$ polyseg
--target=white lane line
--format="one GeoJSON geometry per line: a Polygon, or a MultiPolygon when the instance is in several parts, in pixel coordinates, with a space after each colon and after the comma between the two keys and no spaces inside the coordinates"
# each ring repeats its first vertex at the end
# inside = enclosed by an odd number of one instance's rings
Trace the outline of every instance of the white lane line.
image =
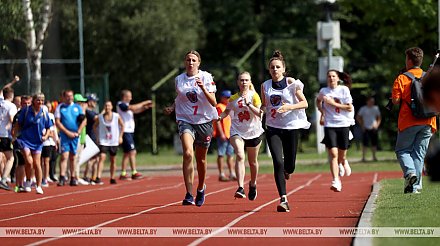
{"type": "MultiPolygon", "coordinates": [[[[189,246],[194,246],[198,245],[204,241],[215,235],[224,231],[236,224],[243,219],[257,212],[267,206],[275,202],[279,201],[279,198],[276,198],[262,205],[243,215],[237,218],[228,224],[221,228],[215,231],[208,235],[202,236],[204,237],[199,238],[188,245],[189,246]]],[[[302,185],[287,193],[287,197],[288,196],[306,187],[311,185],[311,183],[315,181],[323,175],[319,174],[306,182],[306,183],[302,185]]]]}
{"type": "MultiPolygon", "coordinates": [[[[50,199],[55,198],[73,195],[76,194],[80,194],[87,193],[95,191],[107,190],[108,189],[113,189],[117,187],[135,184],[143,180],[143,179],[140,180],[132,181],[128,183],[114,185],[110,186],[106,186],[101,188],[95,189],[90,189],[65,193],[59,194],[58,195],[46,196],[40,198],[28,200],[24,200],[15,202],[0,204],[0,207],[4,206],[20,204],[25,203],[41,201],[50,199]]],[[[57,189],[62,189],[62,187],[57,187],[57,189]]]]}
{"type": "Polygon", "coordinates": [[[378,180],[378,173],[376,172],[373,177],[373,179],[372,183],[375,184],[378,180]]]}
{"type": "MultiPolygon", "coordinates": [[[[159,206],[150,208],[133,214],[121,217],[111,220],[102,223],[97,225],[86,228],[83,230],[95,229],[112,223],[117,222],[122,220],[140,215],[151,211],[163,208],[169,207],[175,205],[183,203],[180,199],[179,201],[174,202],[159,206]]],[[[70,234],[68,234],[64,235],[39,241],[34,242],[26,245],[27,246],[33,246],[40,245],[53,241],[73,236],[78,234],[82,231],[70,234]]],[[[234,189],[237,187],[233,186],[231,187],[225,188],[206,194],[205,197],[211,195],[222,192],[228,190],[234,189]]]]}
{"type": "Polygon", "coordinates": [[[129,197],[141,195],[153,192],[158,191],[177,188],[183,185],[182,183],[176,185],[164,187],[162,188],[149,190],[141,192],[126,195],[113,198],[96,201],[78,204],[60,208],[41,211],[40,212],[32,213],[15,217],[0,219],[0,222],[13,220],[30,217],[36,215],[47,214],[45,213],[60,211],[73,208],[76,208],[89,205],[101,203],[105,202],[118,200],[127,198],[129,197]]]}

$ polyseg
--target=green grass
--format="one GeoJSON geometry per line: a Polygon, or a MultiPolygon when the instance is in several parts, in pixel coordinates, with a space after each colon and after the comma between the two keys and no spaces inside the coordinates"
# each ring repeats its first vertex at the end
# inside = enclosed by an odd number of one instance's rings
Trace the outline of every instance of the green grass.
{"type": "MultiPolygon", "coordinates": [[[[440,201],[439,197],[440,191],[440,184],[431,182],[426,177],[423,181],[423,191],[419,194],[403,194],[403,179],[396,179],[382,180],[381,183],[382,186],[377,200],[376,201],[377,205],[373,219],[373,227],[440,227],[440,201]]],[[[440,245],[440,238],[374,238],[374,245],[379,246],[385,246],[423,245],[440,245]]]]}

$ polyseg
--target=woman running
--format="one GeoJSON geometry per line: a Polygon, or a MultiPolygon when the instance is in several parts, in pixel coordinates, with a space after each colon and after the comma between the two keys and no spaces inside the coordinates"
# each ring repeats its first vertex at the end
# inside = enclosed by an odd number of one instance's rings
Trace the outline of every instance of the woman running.
{"type": "Polygon", "coordinates": [[[266,118],[266,136],[273,161],[275,180],[280,198],[280,203],[277,207],[277,212],[289,212],[290,210],[287,199],[286,188],[286,182],[294,171],[298,144],[299,133],[300,129],[307,129],[311,126],[307,119],[305,109],[309,106],[303,92],[304,84],[299,80],[285,76],[286,66],[281,52],[276,50],[269,62],[269,70],[271,78],[263,83],[261,87],[262,97],[262,103],[265,108],[266,118]]]}
{"type": "Polygon", "coordinates": [[[351,176],[351,169],[347,160],[346,159],[346,155],[349,144],[349,136],[350,132],[349,127],[354,124],[354,113],[352,103],[352,98],[350,93],[351,79],[349,75],[335,70],[329,70],[327,74],[327,87],[321,89],[317,98],[317,106],[322,115],[321,118],[321,122],[324,126],[324,132],[325,134],[323,142],[326,146],[328,151],[330,163],[330,167],[333,178],[331,185],[331,189],[336,192],[340,192],[342,189],[342,184],[339,176],[343,176],[345,172],[346,176],[351,176]],[[337,85],[342,80],[345,85],[337,85]]]}
{"type": "Polygon", "coordinates": [[[260,109],[261,105],[261,101],[259,96],[256,92],[252,83],[250,74],[247,72],[243,72],[239,75],[237,83],[240,90],[237,94],[232,95],[224,112],[219,116],[218,121],[231,114],[231,136],[230,141],[234,149],[236,156],[236,169],[238,188],[234,196],[237,198],[246,198],[244,187],[245,167],[244,163],[245,159],[245,150],[246,148],[251,174],[251,179],[249,183],[249,187],[248,196],[249,200],[255,200],[257,196],[257,188],[258,163],[257,159],[261,142],[261,138],[264,131],[262,127],[261,119],[262,113],[260,109]]]}
{"type": "Polygon", "coordinates": [[[44,110],[42,106],[44,103],[44,94],[39,93],[32,96],[32,105],[22,109],[18,118],[18,126],[21,132],[20,136],[16,140],[18,145],[19,145],[27,165],[32,167],[35,171],[36,181],[36,194],[43,194],[42,185],[41,153],[43,148],[43,142],[50,136],[51,132],[50,128],[53,124],[49,118],[48,113],[44,110]]]}
{"type": "Polygon", "coordinates": [[[212,120],[217,118],[218,115],[215,107],[217,103],[215,97],[216,87],[211,74],[205,71],[199,70],[201,59],[200,55],[197,51],[191,50],[185,56],[185,65],[186,71],[175,78],[175,85],[177,96],[173,105],[164,109],[165,114],[169,114],[175,110],[176,118],[183,151],[183,174],[187,193],[181,205],[190,205],[203,206],[205,199],[205,179],[207,167],[207,152],[212,136],[213,129],[212,120]],[[197,165],[198,178],[197,195],[194,203],[194,198],[192,194],[193,187],[194,173],[193,161],[194,155],[194,145],[195,147],[195,157],[197,165]]]}

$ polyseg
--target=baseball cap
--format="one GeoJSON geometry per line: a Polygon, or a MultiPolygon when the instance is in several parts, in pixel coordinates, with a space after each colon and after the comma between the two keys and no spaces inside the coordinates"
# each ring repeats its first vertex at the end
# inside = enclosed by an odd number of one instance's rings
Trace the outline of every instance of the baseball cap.
{"type": "Polygon", "coordinates": [[[224,90],[223,92],[222,90],[221,96],[224,97],[230,98],[232,94],[230,90],[224,90]]]}
{"type": "Polygon", "coordinates": [[[87,97],[87,101],[99,101],[99,98],[97,98],[96,94],[92,93],[93,94],[89,94],[87,97]]]}
{"type": "Polygon", "coordinates": [[[85,98],[80,94],[75,94],[74,97],[74,102],[85,102],[88,100],[85,98]]]}

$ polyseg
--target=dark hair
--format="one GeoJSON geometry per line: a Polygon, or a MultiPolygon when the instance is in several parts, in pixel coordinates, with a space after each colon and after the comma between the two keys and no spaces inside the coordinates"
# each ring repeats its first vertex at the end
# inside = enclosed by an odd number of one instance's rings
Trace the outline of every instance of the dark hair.
{"type": "Polygon", "coordinates": [[[423,58],[423,51],[421,48],[415,47],[413,47],[406,50],[405,53],[408,58],[412,62],[414,66],[419,66],[422,64],[423,58]]]}
{"type": "Polygon", "coordinates": [[[4,89],[3,88],[3,93],[5,98],[9,98],[13,96],[14,90],[13,88],[8,87],[4,89]]]}
{"type": "Polygon", "coordinates": [[[433,92],[440,92],[440,65],[435,65],[429,73],[424,77],[422,81],[423,85],[423,97],[426,102],[429,103],[433,100],[433,96],[434,96],[433,92]]]}
{"type": "Polygon", "coordinates": [[[283,55],[282,55],[281,51],[277,50],[275,50],[270,60],[269,61],[269,66],[271,62],[275,60],[277,60],[281,61],[284,67],[286,67],[283,55]]]}
{"type": "Polygon", "coordinates": [[[351,89],[352,84],[352,80],[350,75],[347,73],[338,71],[334,69],[329,69],[327,73],[328,76],[329,72],[335,72],[338,76],[340,80],[344,83],[344,85],[351,89]]]}
{"type": "Polygon", "coordinates": [[[68,93],[72,92],[71,93],[73,94],[74,93],[73,90],[69,89],[65,90],[62,92],[62,94],[64,98],[67,94],[68,93]]]}

